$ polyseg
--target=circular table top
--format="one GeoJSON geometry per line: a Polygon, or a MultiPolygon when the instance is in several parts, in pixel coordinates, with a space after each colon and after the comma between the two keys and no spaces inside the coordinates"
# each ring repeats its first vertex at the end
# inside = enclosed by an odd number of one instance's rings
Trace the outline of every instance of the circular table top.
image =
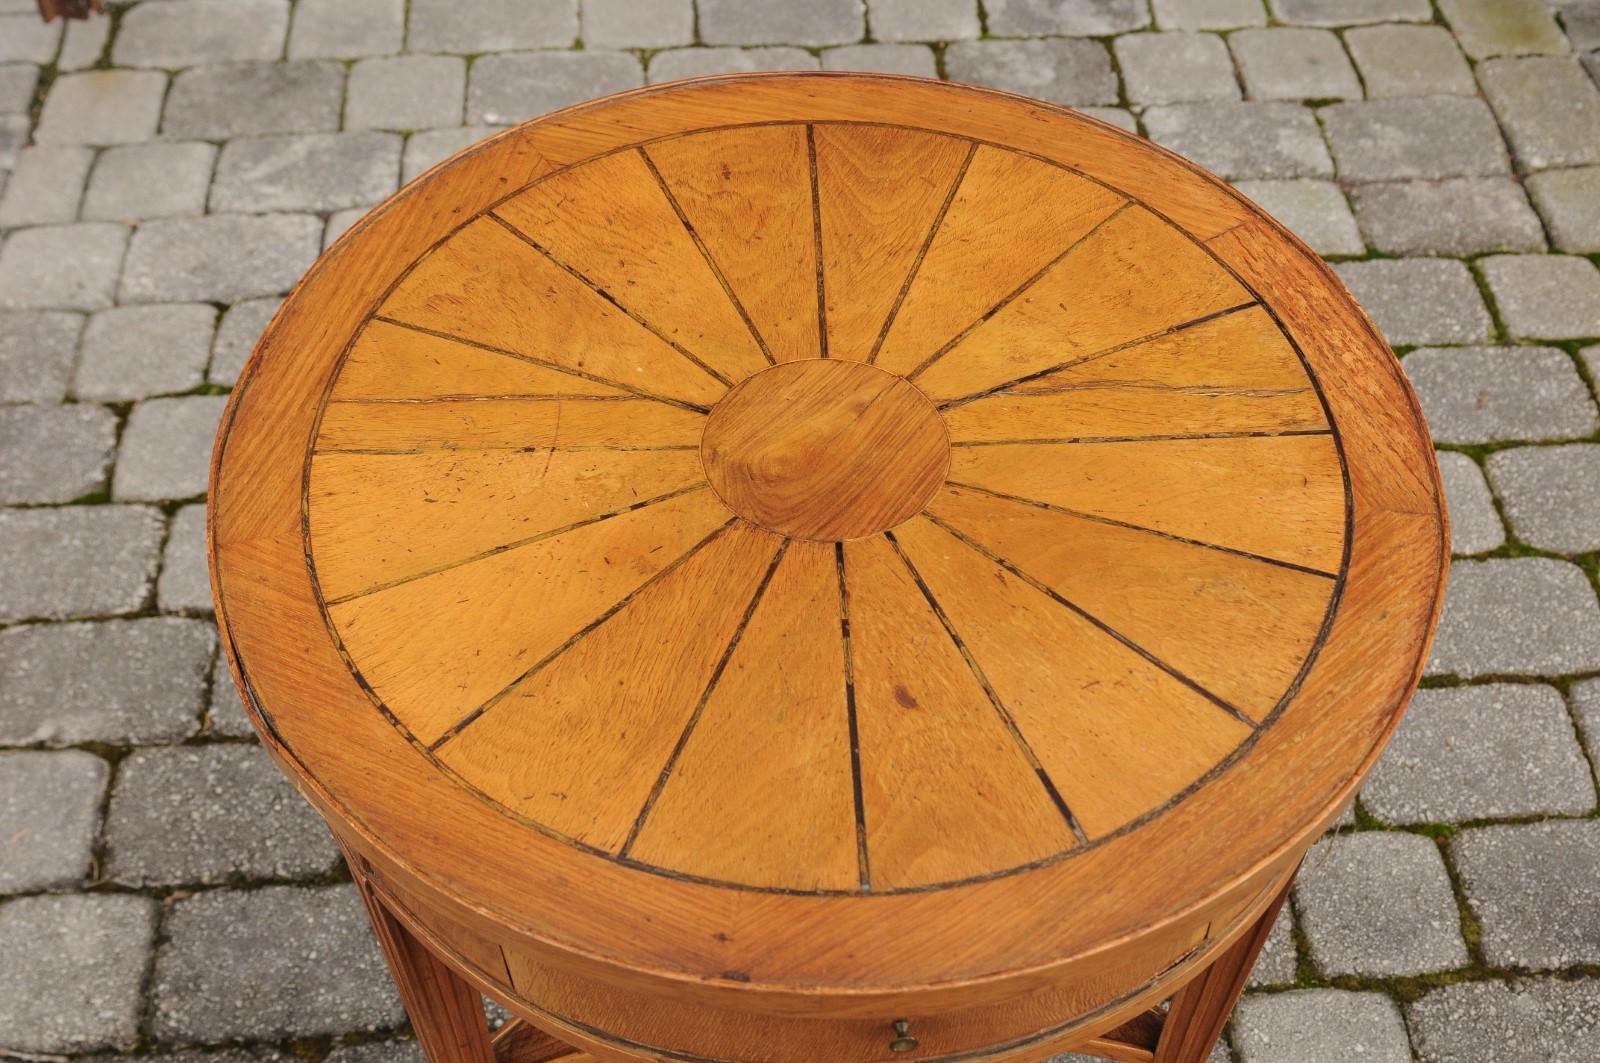
{"type": "Polygon", "coordinates": [[[1443,586],[1444,514],[1425,426],[1388,349],[1321,261],[1236,192],[1160,148],[1063,109],[983,90],[881,76],[768,75],[711,79],[640,91],[563,111],[477,145],[401,191],[328,252],[279,312],[236,391],[216,450],[212,528],[219,617],[269,744],[327,810],[437,887],[542,942],[638,971],[814,990],[936,984],[1061,963],[1178,914],[1302,844],[1349,797],[1414,687],[1443,586]]]}

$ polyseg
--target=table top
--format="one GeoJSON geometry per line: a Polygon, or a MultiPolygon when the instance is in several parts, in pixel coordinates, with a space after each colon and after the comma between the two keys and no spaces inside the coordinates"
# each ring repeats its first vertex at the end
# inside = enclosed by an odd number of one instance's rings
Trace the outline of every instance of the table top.
{"type": "Polygon", "coordinates": [[[269,746],[326,811],[441,890],[554,948],[672,977],[824,991],[976,980],[1067,961],[1179,914],[1304,844],[1352,795],[1415,686],[1437,611],[1447,553],[1442,500],[1425,426],[1391,353],[1328,269],[1266,215],[1214,178],[1149,143],[1060,108],[984,90],[876,75],[788,75],[709,78],[584,104],[500,135],[438,167],[354,227],[312,270],[269,328],[225,416],[213,471],[213,576],[228,647],[269,746]]]}

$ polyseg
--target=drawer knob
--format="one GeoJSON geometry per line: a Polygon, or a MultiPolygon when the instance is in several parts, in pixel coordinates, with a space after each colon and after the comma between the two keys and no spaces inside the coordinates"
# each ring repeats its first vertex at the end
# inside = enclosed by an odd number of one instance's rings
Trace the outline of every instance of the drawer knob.
{"type": "Polygon", "coordinates": [[[889,1047],[892,1052],[901,1053],[915,1050],[919,1044],[918,1038],[910,1036],[909,1031],[910,1024],[908,1020],[901,1019],[894,1022],[893,1027],[896,1036],[890,1043],[889,1047]]]}

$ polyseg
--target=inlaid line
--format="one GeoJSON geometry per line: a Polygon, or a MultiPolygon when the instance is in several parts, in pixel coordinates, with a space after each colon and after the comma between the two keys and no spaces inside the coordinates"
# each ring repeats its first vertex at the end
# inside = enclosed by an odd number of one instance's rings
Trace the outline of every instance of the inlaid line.
{"type": "Polygon", "coordinates": [[[1285,438],[1333,435],[1330,429],[1285,429],[1287,430],[1157,434],[1130,436],[1091,436],[1048,438],[1028,438],[969,440],[951,441],[951,447],[973,447],[1015,445],[1040,446],[1115,443],[1187,441],[1256,438],[1285,438]]]}
{"type": "Polygon", "coordinates": [[[829,358],[829,348],[826,307],[826,293],[823,251],[823,229],[821,216],[817,152],[813,125],[808,123],[805,128],[806,136],[814,238],[814,251],[816,272],[817,306],[820,358],[829,358]]]}
{"type": "Polygon", "coordinates": [[[496,213],[490,211],[485,216],[503,227],[621,312],[671,347],[682,356],[727,387],[732,388],[732,383],[727,376],[720,372],[621,302],[609,291],[496,213]]]}
{"type": "Polygon", "coordinates": [[[751,597],[724,651],[717,663],[704,689],[618,853],[619,858],[626,859],[641,832],[648,817],[668,782],[675,765],[680,758],[727,666],[792,541],[786,538],[778,546],[772,560],[751,597]]]}
{"type": "Polygon", "coordinates": [[[1261,304],[1253,299],[1248,301],[1194,318],[1085,355],[1025,374],[983,390],[939,403],[938,408],[942,411],[972,402],[1069,368],[1105,357],[1230,315],[1261,304]]]}
{"type": "Polygon", "coordinates": [[[981,144],[972,141],[931,224],[927,234],[913,261],[907,276],[898,292],[867,359],[868,364],[874,364],[897,316],[919,271],[966,176],[972,160],[981,144]]]}
{"type": "Polygon", "coordinates": [[[770,365],[776,365],[776,360],[762,335],[701,237],[655,164],[643,147],[638,147],[637,152],[652,175],[666,199],[740,317],[746,325],[764,357],[770,365]]]}
{"type": "Polygon", "coordinates": [[[948,486],[963,489],[1059,514],[1134,531],[1189,545],[1214,551],[1261,563],[1332,580],[1339,578],[1336,573],[1216,543],[1185,536],[1144,525],[1083,511],[952,479],[946,482],[948,486]]]}
{"type": "Polygon", "coordinates": [[[588,517],[561,527],[545,531],[503,544],[464,558],[432,567],[414,574],[387,581],[362,590],[327,600],[327,604],[331,607],[489,558],[682,496],[709,487],[705,481],[699,481],[657,496],[636,502],[619,509],[588,517]]]}
{"type": "Polygon", "coordinates": [[[840,619],[844,668],[844,679],[849,739],[858,864],[858,880],[861,891],[871,892],[871,874],[865,811],[857,707],[854,679],[852,638],[844,543],[835,542],[835,551],[840,603],[840,619]]]}
{"type": "Polygon", "coordinates": [[[1133,640],[1007,560],[929,511],[920,514],[972,549],[1112,637],[1164,672],[1193,690],[1236,719],[1255,730],[1262,726],[1231,703],[1155,655],[1133,640]]]}
{"type": "Polygon", "coordinates": [[[1040,781],[1054,805],[1080,844],[1086,844],[1090,840],[1031,745],[971,652],[957,632],[952,622],[918,569],[892,531],[885,531],[884,536],[899,557],[991,704],[1040,781]]]}
{"type": "Polygon", "coordinates": [[[1033,274],[929,356],[905,376],[909,380],[914,380],[962,342],[978,328],[998,314],[1042,279],[1073,253],[1124,212],[1136,204],[1133,200],[1125,200],[1033,274]]]}
{"type": "Polygon", "coordinates": [[[622,610],[646,590],[675,571],[704,548],[728,531],[740,518],[731,517],[678,557],[651,576],[493,695],[449,728],[427,748],[431,754],[436,752],[508,696],[520,685],[543,669],[622,610]]]}
{"type": "Polygon", "coordinates": [[[678,399],[557,363],[386,316],[375,315],[372,320],[420,333],[558,372],[595,383],[618,389],[639,397],[704,414],[710,412],[708,407],[678,399]]]}

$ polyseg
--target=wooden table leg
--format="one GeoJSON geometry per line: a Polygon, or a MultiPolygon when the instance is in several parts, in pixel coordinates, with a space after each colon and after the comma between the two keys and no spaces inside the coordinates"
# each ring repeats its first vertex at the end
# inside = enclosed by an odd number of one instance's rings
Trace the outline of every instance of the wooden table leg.
{"type": "Polygon", "coordinates": [[[348,862],[417,1038],[429,1063],[494,1063],[496,1056],[491,1041],[480,994],[422,944],[386,907],[359,871],[359,859],[348,862]]]}
{"type": "Polygon", "coordinates": [[[1221,1034],[1292,887],[1295,877],[1290,875],[1276,898],[1263,912],[1255,924],[1202,973],[1184,986],[1173,998],[1154,1055],[1154,1063],[1204,1063],[1221,1034]]]}

